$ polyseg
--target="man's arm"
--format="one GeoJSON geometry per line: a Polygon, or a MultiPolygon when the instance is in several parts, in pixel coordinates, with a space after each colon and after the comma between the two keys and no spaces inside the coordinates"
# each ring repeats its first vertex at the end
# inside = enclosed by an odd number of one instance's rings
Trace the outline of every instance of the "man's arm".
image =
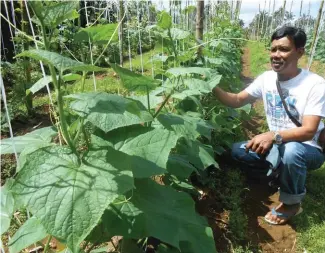
{"type": "MultiPolygon", "coordinates": [[[[279,132],[282,138],[283,142],[288,142],[293,141],[302,142],[312,140],[317,131],[321,118],[320,116],[311,115],[307,115],[303,117],[303,118],[301,127],[280,131],[279,132]]],[[[246,145],[247,150],[251,149],[253,151],[260,154],[264,154],[272,147],[274,135],[274,132],[268,132],[256,136],[250,141],[246,145]]]]}
{"type": "Polygon", "coordinates": [[[255,97],[251,95],[246,91],[244,90],[237,94],[224,91],[224,90],[218,87],[215,87],[212,91],[213,93],[220,102],[225,105],[234,108],[238,108],[250,103],[254,102],[256,99],[255,97]]]}

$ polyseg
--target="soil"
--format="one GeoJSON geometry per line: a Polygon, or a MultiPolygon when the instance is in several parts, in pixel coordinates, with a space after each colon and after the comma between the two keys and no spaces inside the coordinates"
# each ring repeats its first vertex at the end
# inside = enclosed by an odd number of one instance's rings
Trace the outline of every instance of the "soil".
{"type": "MultiPolygon", "coordinates": [[[[265,214],[273,207],[279,204],[277,191],[268,186],[269,179],[267,176],[253,180],[248,178],[246,183],[249,190],[245,193],[244,200],[243,209],[248,219],[248,225],[247,238],[250,239],[242,244],[250,245],[252,252],[278,253],[287,252],[296,252],[296,232],[294,227],[289,223],[285,225],[278,226],[274,225],[270,225],[264,221],[265,214]]],[[[209,223],[213,230],[215,238],[216,246],[218,252],[233,252],[233,246],[231,242],[228,238],[228,219],[227,212],[221,209],[214,196],[207,194],[198,204],[198,211],[208,218],[209,223]]],[[[243,83],[247,86],[253,79],[250,73],[249,58],[249,49],[245,48],[242,60],[243,67],[242,76],[243,83]]],[[[245,123],[247,136],[250,138],[256,134],[259,127],[264,119],[262,116],[255,116],[250,121],[245,123]]],[[[221,168],[230,167],[231,161],[226,159],[223,163],[219,164],[221,168]]],[[[263,104],[259,102],[253,105],[254,108],[263,106],[263,104]]]]}

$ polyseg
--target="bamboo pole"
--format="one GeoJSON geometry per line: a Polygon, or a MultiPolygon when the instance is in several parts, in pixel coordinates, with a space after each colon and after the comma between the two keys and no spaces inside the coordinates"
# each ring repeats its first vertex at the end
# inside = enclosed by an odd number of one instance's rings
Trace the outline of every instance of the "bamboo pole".
{"type": "Polygon", "coordinates": [[[118,1],[119,7],[118,19],[121,23],[119,27],[118,33],[119,41],[119,50],[120,66],[123,67],[123,56],[124,58],[123,51],[123,37],[124,21],[123,16],[124,18],[124,5],[123,0],[120,0],[118,1]]]}
{"type": "Polygon", "coordinates": [[[285,17],[286,4],[286,0],[284,0],[283,4],[282,13],[282,20],[281,25],[283,25],[285,17]]]}
{"type": "MultiPolygon", "coordinates": [[[[197,0],[197,7],[196,24],[196,38],[198,41],[202,41],[203,39],[203,32],[204,10],[204,0],[197,0]]],[[[199,46],[197,52],[198,58],[201,58],[202,56],[202,46],[199,46]]]]}
{"type": "Polygon", "coordinates": [[[320,24],[321,18],[322,20],[322,15],[324,4],[324,2],[325,0],[322,0],[320,6],[318,13],[317,19],[316,22],[314,29],[314,34],[312,42],[310,49],[310,51],[311,53],[313,49],[315,44],[316,39],[318,34],[318,29],[320,24]]]}
{"type": "Polygon", "coordinates": [[[302,12],[303,0],[301,0],[300,7],[299,17],[298,22],[299,20],[298,25],[300,27],[302,27],[303,24],[302,23],[301,16],[302,12]],[[301,25],[300,23],[301,20],[301,25]]]}

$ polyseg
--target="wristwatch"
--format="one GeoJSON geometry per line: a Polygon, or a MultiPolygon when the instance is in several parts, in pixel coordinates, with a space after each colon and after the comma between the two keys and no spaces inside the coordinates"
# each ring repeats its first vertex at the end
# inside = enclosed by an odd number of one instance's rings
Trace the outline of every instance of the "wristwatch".
{"type": "Polygon", "coordinates": [[[282,137],[279,132],[276,131],[274,134],[273,140],[275,144],[280,145],[281,145],[283,140],[282,137]]]}

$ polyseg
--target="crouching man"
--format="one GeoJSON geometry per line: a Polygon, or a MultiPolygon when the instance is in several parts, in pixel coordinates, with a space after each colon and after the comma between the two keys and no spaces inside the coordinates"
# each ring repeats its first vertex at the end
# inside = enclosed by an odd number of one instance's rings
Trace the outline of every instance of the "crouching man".
{"type": "Polygon", "coordinates": [[[227,106],[235,108],[241,107],[258,99],[263,99],[268,126],[270,131],[256,136],[252,139],[244,143],[237,143],[233,145],[232,154],[233,158],[244,163],[250,167],[261,168],[273,167],[269,159],[265,159],[270,155],[270,151],[276,149],[279,160],[274,166],[278,166],[280,186],[280,204],[265,215],[265,220],[272,224],[284,224],[292,217],[301,212],[301,203],[306,193],[305,184],[307,170],[318,169],[324,162],[325,157],[318,141],[320,133],[324,125],[321,119],[325,117],[325,79],[307,70],[298,68],[298,61],[304,53],[304,48],[306,41],[306,35],[303,30],[295,27],[284,26],[275,31],[271,38],[271,45],[270,58],[272,70],[265,72],[259,76],[244,90],[237,94],[227,92],[218,87],[213,88],[213,93],[220,102],[227,106]]]}

